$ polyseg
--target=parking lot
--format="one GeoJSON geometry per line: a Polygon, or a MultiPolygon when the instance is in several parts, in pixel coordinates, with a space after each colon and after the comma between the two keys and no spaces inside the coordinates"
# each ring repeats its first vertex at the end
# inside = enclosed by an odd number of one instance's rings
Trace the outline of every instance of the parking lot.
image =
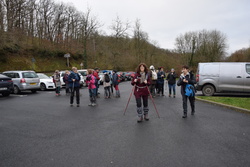
{"type": "Polygon", "coordinates": [[[94,107],[88,107],[89,101],[87,87],[81,88],[80,107],[70,107],[69,102],[69,96],[65,96],[65,91],[63,88],[61,96],[56,97],[54,91],[38,91],[37,93],[23,92],[17,96],[12,94],[8,97],[0,97],[0,167],[18,167],[22,166],[29,167],[66,167],[71,166],[78,167],[102,167],[106,166],[129,167],[133,166],[156,167],[164,167],[169,166],[180,167],[187,166],[198,167],[225,166],[229,167],[242,166],[250,166],[250,114],[240,113],[230,109],[206,103],[200,101],[196,101],[196,114],[191,116],[189,106],[188,119],[182,119],[182,99],[178,87],[176,98],[162,97],[156,97],[154,100],[161,118],[158,118],[153,106],[152,102],[149,98],[149,114],[150,120],[139,124],[136,121],[136,106],[134,98],[132,97],[125,115],[123,113],[129,98],[132,87],[127,81],[120,84],[121,98],[104,99],[103,94],[103,87],[100,85],[100,93],[101,98],[97,99],[98,106],[94,107]]]}

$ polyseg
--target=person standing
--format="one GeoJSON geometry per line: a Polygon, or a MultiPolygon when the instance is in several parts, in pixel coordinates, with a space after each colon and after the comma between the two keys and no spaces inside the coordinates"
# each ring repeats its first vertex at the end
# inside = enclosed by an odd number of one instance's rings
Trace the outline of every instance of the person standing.
{"type": "Polygon", "coordinates": [[[96,88],[95,90],[96,92],[95,93],[97,98],[99,98],[98,92],[99,93],[98,91],[99,87],[99,83],[98,85],[100,78],[98,72],[99,74],[99,69],[100,68],[96,67],[93,72],[93,74],[96,80],[95,84],[96,88]]]}
{"type": "Polygon", "coordinates": [[[52,77],[56,88],[55,92],[56,90],[56,96],[60,96],[61,83],[60,79],[60,75],[59,70],[55,70],[55,72],[52,77]]]}
{"type": "Polygon", "coordinates": [[[196,85],[196,81],[194,75],[188,71],[189,69],[189,67],[184,65],[182,68],[182,72],[183,72],[180,77],[177,83],[178,86],[181,86],[181,90],[183,105],[183,114],[182,118],[187,118],[187,100],[188,98],[191,106],[191,115],[194,115],[195,111],[195,96],[189,96],[189,97],[185,95],[186,91],[185,93],[185,89],[188,83],[189,84],[190,84],[194,86],[195,83],[196,85]]]}
{"type": "Polygon", "coordinates": [[[160,66],[159,71],[157,74],[158,89],[158,95],[162,94],[160,95],[164,96],[164,79],[166,76],[165,77],[165,72],[163,71],[163,67],[161,67],[160,66]]]}
{"type": "Polygon", "coordinates": [[[173,96],[175,99],[176,91],[176,80],[177,76],[174,69],[172,68],[170,72],[167,76],[167,79],[169,91],[169,97],[171,97],[172,93],[172,89],[173,91],[173,96]]]}
{"type": "Polygon", "coordinates": [[[76,91],[76,99],[77,107],[79,107],[80,103],[80,98],[79,93],[80,95],[79,91],[80,87],[80,76],[77,71],[77,68],[76,67],[72,67],[72,71],[68,77],[69,86],[71,94],[70,99],[70,106],[73,106],[74,99],[74,95],[76,91]]]}
{"type": "Polygon", "coordinates": [[[63,75],[63,80],[65,84],[65,87],[66,95],[69,95],[69,86],[68,77],[70,73],[68,70],[66,70],[64,76],[63,75]]]}
{"type": "Polygon", "coordinates": [[[119,98],[120,97],[120,93],[118,85],[119,85],[119,80],[118,75],[116,70],[114,70],[113,73],[113,78],[112,76],[113,80],[112,82],[114,87],[116,91],[116,97],[119,98]]]}
{"type": "Polygon", "coordinates": [[[140,63],[137,68],[134,78],[131,83],[134,87],[135,86],[134,90],[134,94],[136,101],[138,118],[137,122],[139,123],[143,121],[143,117],[144,115],[144,120],[148,121],[149,120],[148,113],[149,110],[148,105],[148,99],[149,91],[148,87],[150,84],[150,79],[147,66],[143,63],[140,63]],[[142,101],[143,103],[143,109],[142,106],[142,101]]]}
{"type": "Polygon", "coordinates": [[[149,75],[151,79],[151,83],[149,88],[150,90],[151,95],[152,93],[152,97],[155,97],[156,93],[156,88],[157,76],[157,72],[156,72],[154,67],[152,64],[150,67],[149,75]]]}
{"type": "Polygon", "coordinates": [[[96,80],[94,74],[93,76],[93,71],[92,69],[88,69],[87,72],[88,74],[86,78],[86,83],[88,86],[89,91],[90,103],[88,106],[96,106],[96,86],[95,84],[96,80]]]}
{"type": "Polygon", "coordinates": [[[111,94],[110,89],[111,83],[110,85],[111,80],[109,75],[107,71],[104,71],[104,79],[103,83],[104,89],[105,98],[108,99],[106,98],[111,98],[111,94]]]}

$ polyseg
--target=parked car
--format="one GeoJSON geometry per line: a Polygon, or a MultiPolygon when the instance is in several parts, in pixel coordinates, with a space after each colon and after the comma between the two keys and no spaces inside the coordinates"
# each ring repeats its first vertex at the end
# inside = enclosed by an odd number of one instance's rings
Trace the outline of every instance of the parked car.
{"type": "Polygon", "coordinates": [[[40,79],[40,89],[43,91],[49,89],[55,89],[55,85],[52,78],[43,73],[37,73],[37,74],[40,79]]]}
{"type": "Polygon", "coordinates": [[[0,93],[4,96],[9,96],[11,92],[12,92],[14,88],[12,79],[11,78],[4,75],[0,74],[0,93]]]}
{"type": "Polygon", "coordinates": [[[104,77],[104,73],[103,72],[99,72],[98,74],[100,79],[98,84],[103,85],[104,77]]]}
{"type": "Polygon", "coordinates": [[[214,93],[219,92],[237,92],[250,93],[250,62],[241,63],[237,62],[221,62],[217,63],[199,63],[198,66],[196,77],[197,84],[196,88],[197,90],[201,90],[204,95],[207,96],[212,96],[214,93]]]}
{"type": "Polygon", "coordinates": [[[83,86],[86,87],[87,85],[85,81],[86,81],[87,73],[87,69],[81,69],[77,71],[81,74],[81,75],[83,79],[83,86]]]}
{"type": "Polygon", "coordinates": [[[33,71],[6,71],[1,74],[3,74],[11,78],[12,78],[13,84],[14,84],[14,88],[13,92],[16,94],[18,94],[22,91],[31,90],[32,93],[34,93],[38,90],[40,89],[40,80],[37,74],[33,71]]]}

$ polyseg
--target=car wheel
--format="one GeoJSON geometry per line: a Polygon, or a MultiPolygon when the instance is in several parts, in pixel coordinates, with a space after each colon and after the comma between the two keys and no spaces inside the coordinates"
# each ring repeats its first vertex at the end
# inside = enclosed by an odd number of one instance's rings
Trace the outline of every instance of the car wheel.
{"type": "Polygon", "coordinates": [[[5,92],[1,94],[5,97],[6,97],[10,95],[10,93],[9,92],[5,92]]]}
{"type": "Polygon", "coordinates": [[[202,89],[202,91],[203,95],[207,96],[211,96],[215,93],[215,89],[214,86],[213,86],[209,84],[210,85],[205,85],[202,89]]]}
{"type": "Polygon", "coordinates": [[[14,86],[14,90],[13,93],[15,94],[19,94],[20,92],[20,88],[19,90],[18,86],[14,86]]]}
{"type": "Polygon", "coordinates": [[[36,93],[38,91],[36,90],[31,90],[32,93],[36,93]]]}
{"type": "Polygon", "coordinates": [[[47,90],[46,89],[46,85],[43,83],[40,84],[40,89],[43,91],[47,90]]]}

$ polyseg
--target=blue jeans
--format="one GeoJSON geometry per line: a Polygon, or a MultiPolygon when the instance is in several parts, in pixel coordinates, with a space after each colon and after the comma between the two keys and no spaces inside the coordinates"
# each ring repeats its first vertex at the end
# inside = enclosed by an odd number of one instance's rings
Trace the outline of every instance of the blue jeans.
{"type": "Polygon", "coordinates": [[[171,95],[171,92],[173,88],[173,95],[176,95],[176,88],[175,90],[176,84],[168,84],[169,90],[169,95],[171,95]]]}

